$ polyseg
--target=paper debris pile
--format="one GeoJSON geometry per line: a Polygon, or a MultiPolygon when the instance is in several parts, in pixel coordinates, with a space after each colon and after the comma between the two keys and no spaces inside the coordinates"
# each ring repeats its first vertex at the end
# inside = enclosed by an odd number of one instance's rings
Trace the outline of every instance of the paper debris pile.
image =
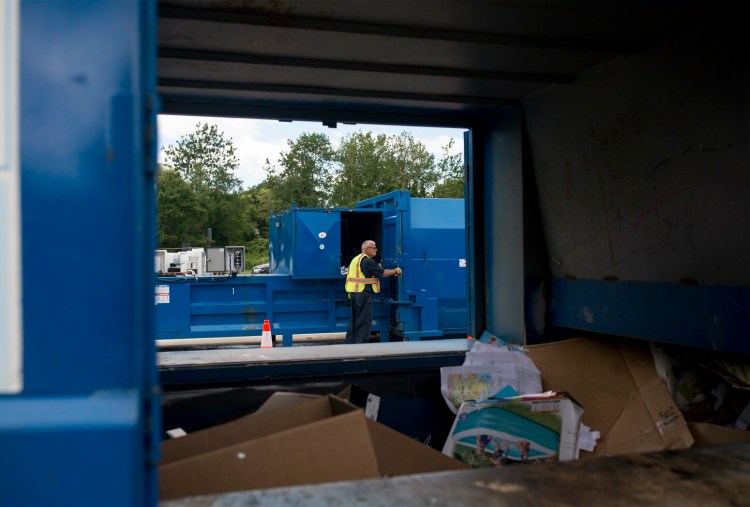
{"type": "MultiPolygon", "coordinates": [[[[486,332],[472,347],[462,367],[444,368],[441,372],[441,388],[444,399],[457,415],[443,452],[449,455],[461,454],[459,458],[473,466],[492,466],[525,460],[514,460],[521,442],[529,441],[528,461],[532,461],[534,443],[522,436],[525,432],[539,439],[540,459],[572,459],[691,448],[694,440],[683,414],[657,372],[648,342],[614,338],[606,340],[578,338],[521,348],[507,343],[486,332]],[[566,421],[565,431],[577,431],[576,437],[561,435],[557,451],[553,454],[540,440],[551,442],[552,433],[538,429],[539,420],[517,413],[520,417],[471,417],[473,428],[466,434],[467,415],[491,407],[494,413],[503,404],[523,402],[531,406],[545,396],[558,397],[577,409],[568,409],[574,414],[581,408],[580,425],[570,426],[572,419],[566,421]],[[576,441],[576,454],[562,448],[576,441]]],[[[543,410],[530,408],[525,415],[536,417],[543,410]]],[[[744,410],[739,410],[735,420],[742,424],[744,410]]],[[[733,378],[741,377],[741,369],[733,368],[733,378]]],[[[556,423],[547,425],[554,432],[557,428],[556,423]]],[[[558,413],[555,417],[563,421],[566,417],[558,413]]]]}
{"type": "Polygon", "coordinates": [[[485,467],[533,461],[568,460],[577,459],[580,421],[583,410],[578,404],[563,393],[549,392],[543,393],[541,373],[524,349],[507,343],[486,331],[467,353],[463,366],[441,368],[441,389],[444,399],[456,416],[442,452],[474,467],[485,467]]]}
{"type": "Polygon", "coordinates": [[[469,401],[462,403],[443,450],[444,454],[460,460],[474,468],[481,467],[500,466],[513,463],[525,463],[533,461],[565,461],[577,459],[579,454],[578,441],[580,421],[583,409],[564,394],[549,392],[541,394],[492,399],[479,402],[469,401]]]}

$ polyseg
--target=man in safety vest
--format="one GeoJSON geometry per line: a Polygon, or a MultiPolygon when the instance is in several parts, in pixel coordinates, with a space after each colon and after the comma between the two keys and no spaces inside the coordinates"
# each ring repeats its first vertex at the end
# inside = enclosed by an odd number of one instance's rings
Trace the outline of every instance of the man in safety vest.
{"type": "Polygon", "coordinates": [[[401,268],[385,269],[373,260],[377,250],[375,242],[371,240],[367,240],[362,243],[361,249],[362,253],[354,257],[350,264],[346,280],[346,290],[349,294],[352,315],[350,324],[346,334],[345,343],[366,343],[369,339],[373,317],[372,295],[380,291],[379,277],[388,276],[399,276],[402,272],[401,268]]]}

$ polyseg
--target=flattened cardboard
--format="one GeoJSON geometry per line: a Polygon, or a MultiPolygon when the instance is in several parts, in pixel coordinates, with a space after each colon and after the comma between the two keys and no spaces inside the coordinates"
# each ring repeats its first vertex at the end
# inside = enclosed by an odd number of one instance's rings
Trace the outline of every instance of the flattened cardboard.
{"type": "Polygon", "coordinates": [[[165,465],[160,468],[160,498],[164,499],[195,495],[305,484],[313,484],[338,480],[354,480],[378,477],[377,459],[371,442],[367,435],[366,422],[360,414],[353,412],[341,416],[291,429],[279,433],[229,446],[165,465]]]}
{"type": "Polygon", "coordinates": [[[322,397],[320,395],[289,392],[283,392],[279,391],[272,394],[253,414],[257,414],[280,409],[290,407],[309,400],[322,397]]]}
{"type": "Polygon", "coordinates": [[[289,396],[286,401],[301,401],[277,410],[273,410],[257,412],[226,423],[195,432],[183,437],[162,442],[161,451],[161,464],[165,464],[253,439],[262,437],[288,429],[328,418],[337,414],[358,410],[356,406],[332,396],[314,398],[302,401],[289,396]]]}
{"type": "Polygon", "coordinates": [[[167,499],[193,495],[359,479],[465,468],[463,464],[365,417],[363,411],[332,395],[302,402],[290,407],[246,417],[240,420],[210,428],[163,444],[193,438],[187,450],[181,448],[182,458],[164,462],[160,468],[160,499],[167,499]],[[263,431],[255,430],[255,437],[239,440],[243,431],[252,429],[257,423],[263,425],[263,431]],[[329,405],[328,416],[321,409],[322,403],[329,405]],[[211,438],[197,435],[209,431],[211,438]]]}
{"type": "Polygon", "coordinates": [[[377,458],[378,465],[381,476],[395,476],[411,474],[466,469],[466,465],[408,437],[399,432],[372,420],[366,418],[369,432],[377,458]]]}
{"type": "Polygon", "coordinates": [[[688,426],[695,441],[695,447],[702,447],[738,443],[750,443],[750,431],[736,429],[708,423],[694,422],[688,422],[688,426]]]}
{"type": "Polygon", "coordinates": [[[689,448],[693,443],[693,438],[682,415],[657,372],[647,343],[634,340],[605,341],[588,338],[576,338],[570,340],[528,347],[529,355],[541,372],[544,390],[568,392],[585,410],[581,421],[593,430],[600,431],[602,436],[593,453],[581,452],[580,457],[617,455],[689,448]]]}

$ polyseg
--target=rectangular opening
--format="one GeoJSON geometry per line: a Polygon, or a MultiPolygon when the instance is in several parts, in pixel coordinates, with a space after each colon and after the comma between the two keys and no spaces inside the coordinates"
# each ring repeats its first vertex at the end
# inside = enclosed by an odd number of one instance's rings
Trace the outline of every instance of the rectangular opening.
{"type": "MultiPolygon", "coordinates": [[[[361,252],[361,245],[366,240],[373,240],[380,247],[382,244],[382,232],[383,228],[382,217],[381,213],[374,213],[359,211],[354,211],[350,212],[341,212],[341,246],[342,260],[347,267],[350,260],[361,252]]],[[[380,249],[374,258],[376,262],[382,261],[380,249]]]]}

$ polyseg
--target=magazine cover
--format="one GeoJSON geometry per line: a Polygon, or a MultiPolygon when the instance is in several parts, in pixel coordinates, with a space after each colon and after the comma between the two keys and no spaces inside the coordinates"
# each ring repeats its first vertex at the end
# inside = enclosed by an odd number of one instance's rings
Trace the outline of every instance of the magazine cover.
{"type": "Polygon", "coordinates": [[[541,373],[531,359],[523,352],[509,350],[476,342],[466,356],[463,366],[445,367],[441,368],[441,392],[447,404],[453,413],[457,413],[459,406],[466,401],[482,401],[489,398],[507,397],[507,394],[497,394],[509,385],[513,390],[512,395],[538,393],[542,391],[541,373]]]}
{"type": "Polygon", "coordinates": [[[583,410],[578,404],[563,393],[549,393],[488,400],[480,402],[469,401],[461,405],[442,452],[476,468],[499,466],[516,463],[524,463],[536,461],[562,461],[578,459],[578,433],[583,410]]]}

